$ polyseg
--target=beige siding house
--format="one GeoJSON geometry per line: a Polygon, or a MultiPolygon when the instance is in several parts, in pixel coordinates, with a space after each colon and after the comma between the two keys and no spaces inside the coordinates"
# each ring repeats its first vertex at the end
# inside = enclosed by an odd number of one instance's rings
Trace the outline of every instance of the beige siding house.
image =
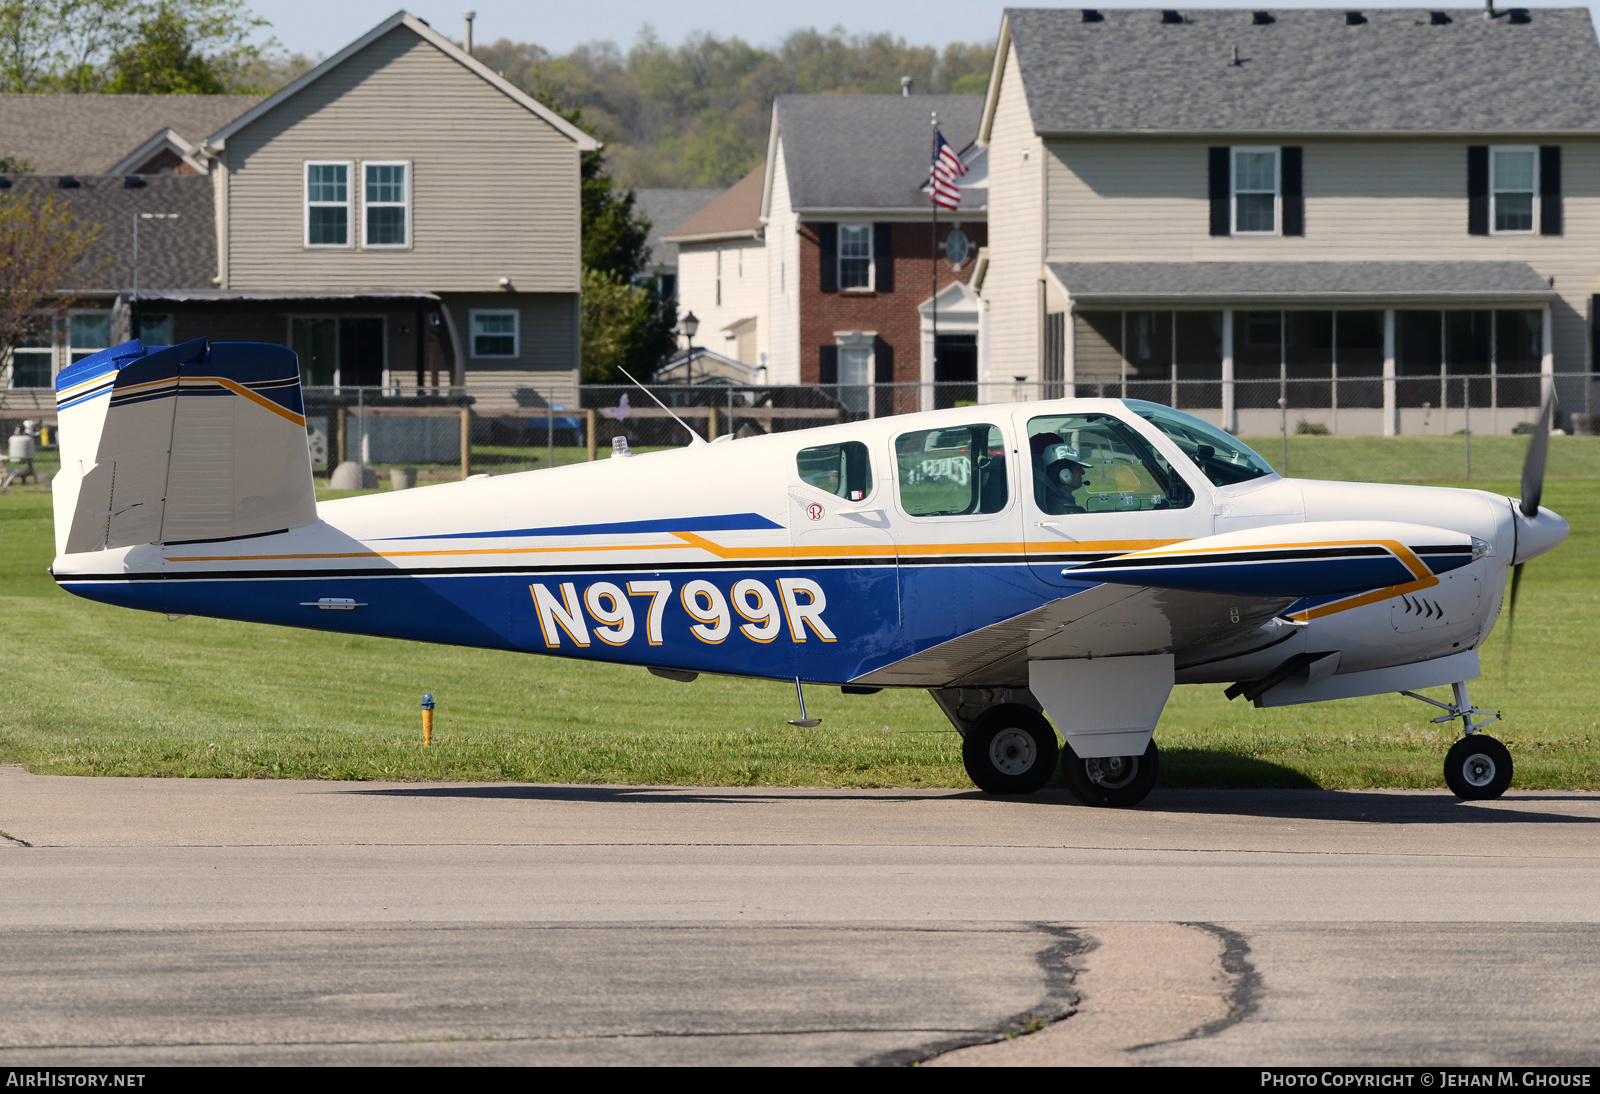
{"type": "Polygon", "coordinates": [[[401,12],[207,138],[199,150],[213,165],[218,266],[211,291],[191,294],[176,304],[207,305],[205,324],[217,327],[231,302],[263,323],[284,326],[277,336],[298,350],[308,384],[464,385],[488,411],[510,385],[572,399],[578,370],[580,261],[579,157],[595,140],[496,75],[415,17],[401,12]]]}
{"type": "Polygon", "coordinates": [[[1245,433],[1279,426],[1281,396],[1307,421],[1342,414],[1350,426],[1394,433],[1460,422],[1463,401],[1479,409],[1473,428],[1509,430],[1554,386],[1568,412],[1588,411],[1589,383],[1567,375],[1590,370],[1593,304],[1600,282],[1600,47],[1587,9],[1501,10],[1007,10],[979,137],[990,159],[990,247],[981,290],[990,307],[990,382],[1025,377],[1053,390],[1139,394],[1179,402],[1245,433]]]}

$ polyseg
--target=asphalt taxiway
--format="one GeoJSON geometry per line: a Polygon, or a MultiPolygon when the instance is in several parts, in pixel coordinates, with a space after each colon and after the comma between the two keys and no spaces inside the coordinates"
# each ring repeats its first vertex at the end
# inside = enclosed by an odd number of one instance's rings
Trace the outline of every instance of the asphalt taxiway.
{"type": "Polygon", "coordinates": [[[1137,811],[1087,810],[1057,791],[1011,800],[958,791],[870,791],[56,778],[0,767],[0,973],[9,1004],[0,1032],[0,1065],[225,1062],[482,1063],[871,1063],[1600,1064],[1600,794],[1519,792],[1474,805],[1434,792],[1158,791],[1137,811]]]}

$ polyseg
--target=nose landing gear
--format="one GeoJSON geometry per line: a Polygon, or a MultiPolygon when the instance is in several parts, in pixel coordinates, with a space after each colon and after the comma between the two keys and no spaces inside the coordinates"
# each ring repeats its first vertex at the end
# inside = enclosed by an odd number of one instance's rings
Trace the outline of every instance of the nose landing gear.
{"type": "Polygon", "coordinates": [[[1431,720],[1436,724],[1461,719],[1465,736],[1454,744],[1447,754],[1444,767],[1445,780],[1450,789],[1462,800],[1491,800],[1499,797],[1509,788],[1513,774],[1513,762],[1508,750],[1501,742],[1480,732],[1486,726],[1501,716],[1497,713],[1481,710],[1471,705],[1466,682],[1453,683],[1454,703],[1445,703],[1408,691],[1402,694],[1440,708],[1447,713],[1431,720]]]}

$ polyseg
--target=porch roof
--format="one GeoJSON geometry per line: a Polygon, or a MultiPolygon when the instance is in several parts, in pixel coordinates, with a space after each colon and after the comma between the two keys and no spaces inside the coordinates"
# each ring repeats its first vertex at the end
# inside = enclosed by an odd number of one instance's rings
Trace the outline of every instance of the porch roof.
{"type": "Polygon", "coordinates": [[[1540,307],[1556,296],[1554,287],[1524,262],[1356,262],[1154,262],[1048,263],[1049,272],[1077,308],[1100,306],[1327,306],[1425,304],[1437,307],[1481,302],[1540,307]]]}

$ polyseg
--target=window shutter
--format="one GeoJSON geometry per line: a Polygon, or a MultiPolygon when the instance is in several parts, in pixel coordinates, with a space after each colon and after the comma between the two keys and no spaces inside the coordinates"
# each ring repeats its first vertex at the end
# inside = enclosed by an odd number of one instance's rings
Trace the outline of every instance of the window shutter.
{"type": "Polygon", "coordinates": [[[893,383],[895,379],[894,370],[894,351],[892,346],[880,339],[874,345],[874,382],[880,384],[893,383]]]}
{"type": "Polygon", "coordinates": [[[880,292],[889,292],[894,290],[894,272],[892,246],[893,224],[888,222],[876,222],[874,226],[873,256],[874,262],[874,290],[880,292]]]}
{"type": "Polygon", "coordinates": [[[1210,235],[1215,236],[1231,236],[1230,195],[1230,149],[1226,147],[1210,147],[1209,155],[1210,235]]]}
{"type": "Polygon", "coordinates": [[[1305,208],[1303,186],[1302,148],[1297,146],[1281,147],[1281,178],[1282,232],[1283,236],[1305,236],[1305,208]]]}
{"type": "Polygon", "coordinates": [[[824,385],[836,385],[838,381],[838,345],[822,345],[820,349],[818,383],[824,385]]]}
{"type": "Polygon", "coordinates": [[[1489,146],[1467,146],[1468,233],[1473,235],[1489,235],[1489,146]]]}
{"type": "Polygon", "coordinates": [[[1561,146],[1557,145],[1540,146],[1540,234],[1554,236],[1563,235],[1563,210],[1561,186],[1561,146]]]}
{"type": "Polygon", "coordinates": [[[838,287],[837,234],[837,224],[829,222],[815,224],[820,246],[820,291],[825,292],[836,292],[838,287]]]}

